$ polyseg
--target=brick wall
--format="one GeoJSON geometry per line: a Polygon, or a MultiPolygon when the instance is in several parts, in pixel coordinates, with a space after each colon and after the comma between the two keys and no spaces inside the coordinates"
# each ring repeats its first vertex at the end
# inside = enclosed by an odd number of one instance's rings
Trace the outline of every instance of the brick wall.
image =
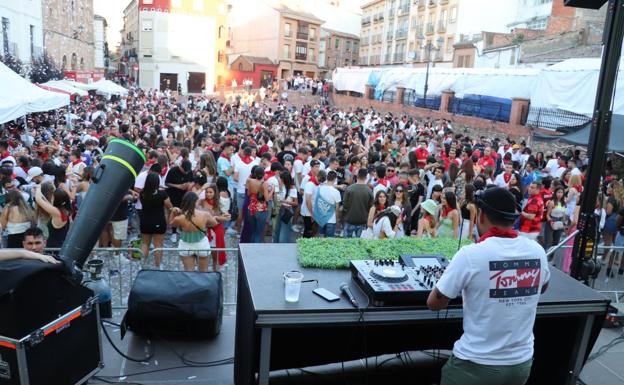
{"type": "Polygon", "coordinates": [[[455,129],[470,128],[475,130],[484,134],[496,134],[502,136],[508,136],[516,138],[526,138],[530,135],[527,127],[522,125],[512,125],[508,123],[492,121],[469,116],[465,116],[410,106],[407,106],[396,103],[390,103],[357,97],[337,94],[333,93],[332,98],[335,106],[342,109],[373,108],[377,111],[383,114],[390,112],[394,115],[406,115],[414,117],[418,119],[447,119],[451,121],[455,129]]]}

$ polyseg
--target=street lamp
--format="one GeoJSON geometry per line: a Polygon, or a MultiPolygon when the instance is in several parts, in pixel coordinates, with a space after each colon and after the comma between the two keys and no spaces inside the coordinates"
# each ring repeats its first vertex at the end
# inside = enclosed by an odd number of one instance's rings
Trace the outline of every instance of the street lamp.
{"type": "Polygon", "coordinates": [[[434,46],[430,41],[425,44],[423,44],[426,38],[422,35],[417,38],[420,43],[420,49],[426,49],[427,53],[427,59],[426,76],[424,88],[424,103],[426,108],[427,93],[428,89],[428,82],[429,72],[431,57],[431,50],[437,51],[436,52],[440,50],[444,41],[443,37],[438,37],[436,40],[437,46],[434,46]]]}

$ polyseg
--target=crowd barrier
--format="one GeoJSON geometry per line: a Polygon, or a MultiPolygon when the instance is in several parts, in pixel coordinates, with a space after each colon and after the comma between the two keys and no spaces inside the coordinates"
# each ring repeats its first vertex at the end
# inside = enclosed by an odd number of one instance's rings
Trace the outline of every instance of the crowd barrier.
{"type": "MultiPolygon", "coordinates": [[[[113,309],[124,311],[127,307],[127,301],[134,279],[141,269],[154,269],[154,254],[158,252],[162,253],[161,270],[183,270],[179,255],[179,251],[188,251],[176,248],[153,248],[146,257],[139,248],[121,248],[93,248],[89,256],[88,261],[95,258],[103,260],[103,276],[107,281],[113,293],[112,301],[113,309]]],[[[194,250],[198,252],[214,251],[219,252],[226,252],[228,261],[220,270],[223,276],[224,306],[233,308],[236,303],[236,286],[237,264],[232,262],[237,258],[238,248],[212,248],[208,250],[194,250]]],[[[57,254],[61,248],[46,248],[45,252],[51,254],[57,254]]]]}

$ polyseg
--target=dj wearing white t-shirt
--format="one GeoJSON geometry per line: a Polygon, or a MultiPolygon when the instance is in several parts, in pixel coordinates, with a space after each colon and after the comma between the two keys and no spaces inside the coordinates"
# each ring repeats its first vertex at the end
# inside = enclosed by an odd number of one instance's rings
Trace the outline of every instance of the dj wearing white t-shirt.
{"type": "Polygon", "coordinates": [[[550,276],[548,265],[544,250],[537,242],[519,236],[512,228],[518,212],[513,195],[505,189],[496,187],[475,194],[478,209],[477,224],[481,237],[476,244],[465,246],[457,252],[444,273],[430,294],[426,304],[432,311],[446,308],[450,300],[461,295],[463,304],[463,335],[454,345],[453,354],[442,369],[441,385],[503,384],[524,385],[528,378],[531,370],[534,346],[533,326],[540,294],[547,289],[550,276]]]}

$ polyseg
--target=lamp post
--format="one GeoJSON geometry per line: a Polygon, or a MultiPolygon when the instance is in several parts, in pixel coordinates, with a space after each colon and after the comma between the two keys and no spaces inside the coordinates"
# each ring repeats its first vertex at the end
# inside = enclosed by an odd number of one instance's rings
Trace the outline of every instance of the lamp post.
{"type": "Polygon", "coordinates": [[[423,93],[425,108],[426,106],[427,95],[428,87],[428,83],[429,71],[431,59],[431,50],[439,51],[444,41],[443,37],[438,37],[436,40],[437,46],[434,46],[430,41],[425,44],[424,45],[425,37],[421,35],[417,39],[420,43],[421,48],[424,48],[427,52],[427,60],[426,75],[424,89],[424,95],[423,93]]]}

